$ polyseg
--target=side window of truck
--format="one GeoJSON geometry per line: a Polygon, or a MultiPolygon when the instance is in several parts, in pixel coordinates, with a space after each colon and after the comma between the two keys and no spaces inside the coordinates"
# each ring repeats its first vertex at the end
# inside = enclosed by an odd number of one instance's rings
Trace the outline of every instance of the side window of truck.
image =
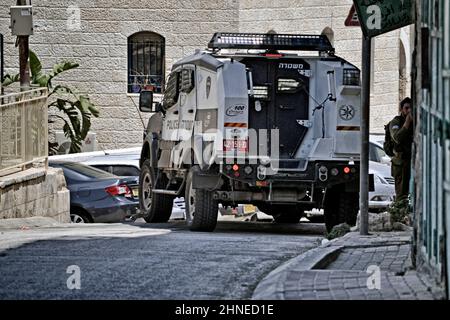
{"type": "Polygon", "coordinates": [[[187,94],[191,92],[194,89],[195,85],[195,73],[193,69],[183,69],[181,73],[180,90],[182,92],[183,92],[187,94]]]}
{"type": "Polygon", "coordinates": [[[180,72],[174,72],[169,75],[169,77],[166,88],[165,89],[163,101],[163,108],[168,109],[177,103],[178,99],[180,86],[179,87],[180,77],[180,72]]]}

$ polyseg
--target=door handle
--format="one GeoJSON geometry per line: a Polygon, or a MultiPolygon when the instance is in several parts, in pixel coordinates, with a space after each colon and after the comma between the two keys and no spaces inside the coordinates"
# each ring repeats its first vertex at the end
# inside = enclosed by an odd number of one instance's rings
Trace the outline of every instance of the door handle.
{"type": "Polygon", "coordinates": [[[192,113],[190,114],[194,113],[194,109],[190,109],[189,108],[188,113],[192,113]]]}
{"type": "Polygon", "coordinates": [[[179,113],[179,111],[173,111],[173,114],[178,115],[179,113]]]}
{"type": "Polygon", "coordinates": [[[294,107],[287,106],[281,105],[279,105],[279,108],[283,110],[293,110],[296,108],[294,107]]]}

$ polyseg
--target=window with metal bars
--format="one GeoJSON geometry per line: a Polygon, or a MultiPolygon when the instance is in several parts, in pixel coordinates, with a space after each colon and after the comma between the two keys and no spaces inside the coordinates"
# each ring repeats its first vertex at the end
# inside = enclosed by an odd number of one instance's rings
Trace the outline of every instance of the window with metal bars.
{"type": "Polygon", "coordinates": [[[140,32],[130,36],[128,39],[128,93],[139,93],[143,90],[149,90],[158,93],[162,92],[164,84],[165,60],[165,39],[161,35],[151,32],[140,32]]]}

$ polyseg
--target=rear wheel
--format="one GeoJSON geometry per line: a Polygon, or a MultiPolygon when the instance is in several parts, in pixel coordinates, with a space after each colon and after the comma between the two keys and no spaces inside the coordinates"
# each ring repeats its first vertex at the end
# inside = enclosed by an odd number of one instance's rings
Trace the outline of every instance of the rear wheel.
{"type": "Polygon", "coordinates": [[[153,194],[153,188],[165,188],[167,184],[167,178],[164,176],[160,176],[156,184],[155,181],[158,172],[150,167],[150,160],[146,159],[142,166],[140,175],[139,194],[140,206],[145,221],[149,223],[158,223],[167,222],[171,216],[173,205],[173,201],[174,197],[172,196],[161,194],[153,194]]]}
{"type": "Polygon", "coordinates": [[[218,201],[213,199],[213,192],[203,189],[193,189],[193,176],[195,172],[200,170],[198,166],[193,166],[190,171],[187,178],[186,185],[185,199],[186,203],[186,220],[191,231],[199,231],[212,232],[215,228],[217,224],[218,212],[218,201]]]}
{"type": "Polygon", "coordinates": [[[342,186],[336,186],[327,190],[324,203],[324,214],[326,227],[328,232],[330,232],[334,226],[344,223],[346,223],[351,226],[356,225],[357,216],[359,209],[359,193],[355,192],[344,192],[342,186]]]}
{"type": "Polygon", "coordinates": [[[71,208],[70,213],[71,222],[74,223],[92,223],[92,220],[89,214],[86,212],[80,209],[76,208],[71,208]]]}

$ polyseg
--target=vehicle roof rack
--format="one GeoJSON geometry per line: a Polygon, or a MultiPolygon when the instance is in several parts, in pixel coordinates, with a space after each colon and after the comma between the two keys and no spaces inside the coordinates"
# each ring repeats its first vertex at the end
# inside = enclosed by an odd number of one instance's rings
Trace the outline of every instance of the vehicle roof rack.
{"type": "Polygon", "coordinates": [[[215,33],[207,47],[215,50],[226,49],[256,49],[279,50],[313,51],[326,52],[330,54],[334,54],[334,49],[329,40],[325,35],[306,35],[284,34],[243,33],[215,33]]]}

